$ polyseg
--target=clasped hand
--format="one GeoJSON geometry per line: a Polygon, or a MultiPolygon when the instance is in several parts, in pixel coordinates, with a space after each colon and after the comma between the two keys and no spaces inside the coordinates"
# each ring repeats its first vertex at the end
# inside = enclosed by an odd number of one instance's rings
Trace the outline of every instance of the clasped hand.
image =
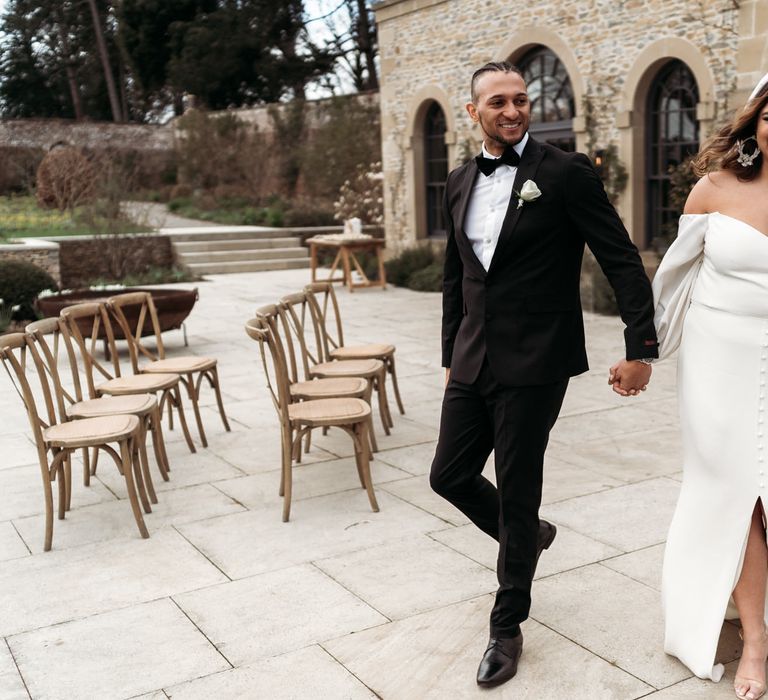
{"type": "Polygon", "coordinates": [[[651,377],[652,369],[651,365],[635,360],[621,360],[609,368],[608,382],[612,387],[614,392],[622,396],[635,396],[647,389],[647,385],[651,377]]]}

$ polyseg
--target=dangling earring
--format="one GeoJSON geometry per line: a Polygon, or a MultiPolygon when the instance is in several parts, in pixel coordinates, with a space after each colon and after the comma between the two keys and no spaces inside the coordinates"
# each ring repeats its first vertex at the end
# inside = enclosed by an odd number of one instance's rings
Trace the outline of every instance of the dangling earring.
{"type": "Polygon", "coordinates": [[[742,167],[747,168],[751,167],[760,154],[760,150],[758,146],[752,154],[745,154],[744,147],[749,141],[754,140],[757,144],[757,140],[755,136],[751,136],[743,140],[737,140],[736,144],[739,155],[737,161],[742,167]]]}

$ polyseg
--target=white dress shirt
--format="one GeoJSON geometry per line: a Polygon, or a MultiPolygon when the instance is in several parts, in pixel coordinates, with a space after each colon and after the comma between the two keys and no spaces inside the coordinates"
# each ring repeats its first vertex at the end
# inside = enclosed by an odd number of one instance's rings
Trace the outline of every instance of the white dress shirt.
{"type": "MultiPolygon", "coordinates": [[[[474,252],[486,271],[488,270],[496,248],[501,229],[509,204],[517,171],[517,167],[504,164],[497,167],[491,175],[487,176],[479,173],[475,181],[470,197],[464,224],[464,230],[473,248],[474,252]]],[[[529,137],[527,132],[520,142],[512,147],[521,157],[529,137]]],[[[490,154],[483,143],[482,152],[483,157],[494,159],[501,157],[490,154]]]]}

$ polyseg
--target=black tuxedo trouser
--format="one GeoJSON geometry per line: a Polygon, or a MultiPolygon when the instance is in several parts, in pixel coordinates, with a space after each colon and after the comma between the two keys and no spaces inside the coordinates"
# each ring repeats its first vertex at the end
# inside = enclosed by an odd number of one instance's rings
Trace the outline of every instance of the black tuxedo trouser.
{"type": "Polygon", "coordinates": [[[544,455],[550,431],[558,416],[568,383],[568,379],[546,385],[514,387],[501,386],[493,377],[486,358],[476,381],[470,385],[451,380],[445,390],[438,443],[430,475],[430,483],[434,491],[448,500],[468,517],[483,531],[500,542],[497,569],[499,586],[490,620],[491,637],[514,637],[519,630],[518,624],[528,617],[531,599],[530,593],[536,558],[544,455]],[[492,449],[494,451],[497,488],[481,474],[492,449]]]}

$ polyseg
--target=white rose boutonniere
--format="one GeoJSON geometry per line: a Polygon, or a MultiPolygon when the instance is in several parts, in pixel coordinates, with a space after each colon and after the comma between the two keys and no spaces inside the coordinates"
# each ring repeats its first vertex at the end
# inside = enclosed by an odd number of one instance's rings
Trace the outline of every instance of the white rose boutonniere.
{"type": "Polygon", "coordinates": [[[525,202],[532,202],[539,198],[542,194],[535,182],[529,179],[523,183],[520,192],[514,192],[518,198],[518,208],[522,207],[525,202]]]}

